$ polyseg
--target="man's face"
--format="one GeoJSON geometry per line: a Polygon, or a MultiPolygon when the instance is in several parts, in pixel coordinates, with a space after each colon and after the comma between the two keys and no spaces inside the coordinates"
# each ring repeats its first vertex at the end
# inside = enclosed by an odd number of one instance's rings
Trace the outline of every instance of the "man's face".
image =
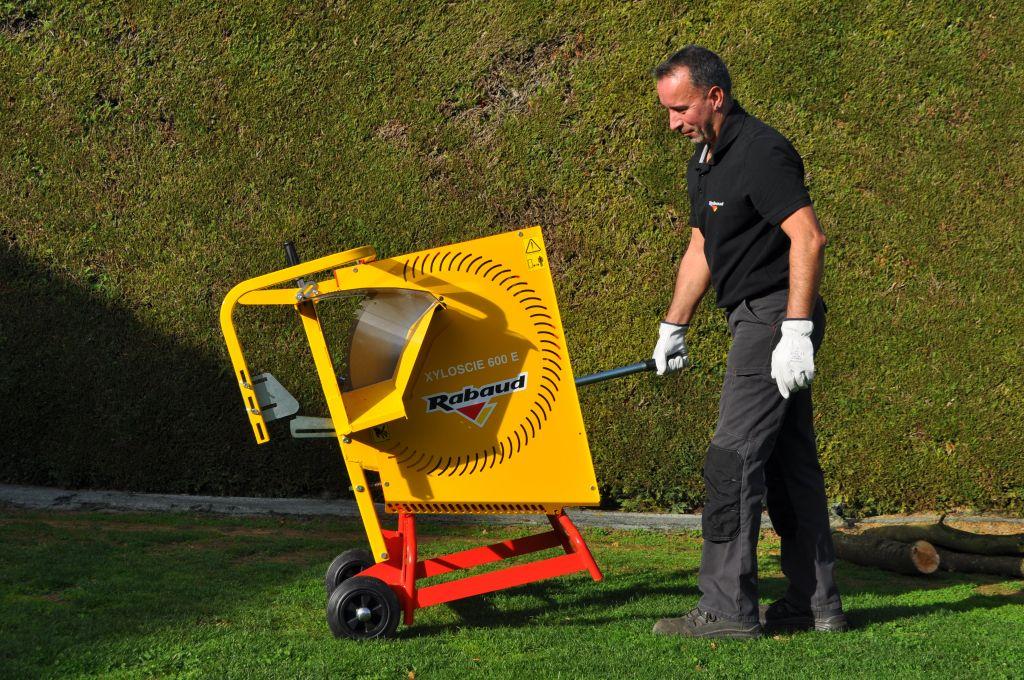
{"type": "Polygon", "coordinates": [[[682,67],[657,81],[657,91],[661,105],[669,110],[669,128],[686,136],[696,144],[712,143],[716,136],[712,122],[716,104],[720,106],[721,90],[716,87],[705,89],[693,85],[688,68],[682,67]]]}

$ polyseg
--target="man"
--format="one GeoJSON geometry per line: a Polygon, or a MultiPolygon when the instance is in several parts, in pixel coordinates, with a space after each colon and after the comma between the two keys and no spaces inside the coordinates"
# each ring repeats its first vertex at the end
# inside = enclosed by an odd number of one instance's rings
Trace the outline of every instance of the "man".
{"type": "Polygon", "coordinates": [[[715,53],[697,46],[686,46],[655,69],[659,101],[669,112],[669,127],[697,145],[686,171],[691,208],[691,239],[679,266],[672,302],[660,327],[654,358],[659,376],[689,364],[684,335],[698,304],[711,283],[715,288],[718,306],[726,311],[732,342],[728,357],[717,426],[706,456],[703,473],[707,496],[702,521],[704,540],[699,578],[701,597],[697,607],[683,617],[658,620],[654,632],[701,637],[751,638],[760,636],[756,549],[764,498],[774,527],[781,538],[781,565],[788,582],[787,594],[764,611],[766,629],[846,630],[839,593],[833,578],[834,552],[829,525],[823,475],[817,460],[810,386],[815,374],[814,355],[824,335],[826,309],[818,293],[826,242],[805,187],[803,163],[792,145],[777,131],[745,112],[731,96],[731,81],[726,66],[715,53]]]}

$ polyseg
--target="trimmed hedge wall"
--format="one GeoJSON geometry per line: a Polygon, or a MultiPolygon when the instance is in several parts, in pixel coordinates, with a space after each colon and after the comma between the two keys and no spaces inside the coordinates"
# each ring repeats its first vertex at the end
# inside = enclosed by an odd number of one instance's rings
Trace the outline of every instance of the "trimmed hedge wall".
{"type": "MultiPolygon", "coordinates": [[[[816,384],[818,443],[832,498],[873,512],[961,507],[1024,511],[1021,236],[1024,193],[1022,22],[1014,3],[704,2],[651,1],[630,3],[472,2],[330,3],[316,10],[276,1],[230,8],[204,3],[0,3],[0,404],[0,479],[4,482],[223,494],[339,494],[346,483],[332,442],[254,444],[238,403],[215,315],[225,291],[241,279],[282,266],[281,241],[295,238],[306,258],[372,243],[384,257],[531,224],[543,225],[577,374],[639,360],[652,348],[688,231],[683,169],[691,147],[667,131],[648,70],[673,49],[694,41],[724,55],[743,106],[789,136],[804,156],[816,209],[831,240],[823,291],[832,311],[816,384]]],[[[583,406],[604,498],[627,509],[689,509],[701,505],[700,465],[714,422],[728,339],[724,320],[708,299],[691,333],[694,368],[672,378],[636,377],[582,391],[583,406]]],[[[315,414],[320,395],[298,325],[289,314],[267,314],[245,320],[255,368],[273,370],[315,414]]]]}

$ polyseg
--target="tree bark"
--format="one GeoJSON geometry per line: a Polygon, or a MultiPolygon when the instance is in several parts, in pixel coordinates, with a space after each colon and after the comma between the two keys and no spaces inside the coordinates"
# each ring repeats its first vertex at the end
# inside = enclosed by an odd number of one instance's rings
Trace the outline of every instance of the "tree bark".
{"type": "Polygon", "coordinates": [[[940,567],[944,570],[954,572],[988,574],[1018,578],[1024,577],[1024,558],[1016,556],[994,556],[962,553],[939,548],[937,552],[940,558],[940,567]]]}
{"type": "Polygon", "coordinates": [[[926,541],[917,541],[910,544],[864,535],[856,535],[834,532],[833,537],[837,557],[859,565],[876,567],[900,573],[915,575],[934,573],[939,567],[939,557],[934,547],[926,541]]]}
{"type": "Polygon", "coordinates": [[[936,546],[963,553],[972,553],[978,555],[1024,555],[1024,534],[1000,535],[977,534],[950,527],[941,522],[933,524],[915,524],[879,526],[866,529],[861,535],[909,543],[922,539],[936,546]]]}

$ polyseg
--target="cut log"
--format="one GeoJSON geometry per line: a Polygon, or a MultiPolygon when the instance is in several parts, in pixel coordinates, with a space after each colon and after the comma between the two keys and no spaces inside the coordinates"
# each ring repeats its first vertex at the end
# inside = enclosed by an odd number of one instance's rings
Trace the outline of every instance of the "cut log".
{"type": "Polygon", "coordinates": [[[988,574],[1018,578],[1024,577],[1024,558],[1016,556],[1000,556],[980,555],[957,552],[939,548],[937,552],[940,559],[940,567],[944,570],[954,572],[988,574]]]}
{"type": "Polygon", "coordinates": [[[886,525],[865,529],[862,535],[908,543],[923,540],[937,546],[963,553],[971,553],[979,555],[1024,555],[1024,534],[1000,535],[977,534],[957,529],[940,522],[931,524],[886,525]]]}
{"type": "Polygon", "coordinates": [[[856,535],[834,532],[833,536],[837,557],[859,565],[876,567],[895,572],[913,575],[930,574],[936,571],[939,565],[939,557],[934,547],[926,541],[917,541],[910,544],[864,535],[856,535]]]}

